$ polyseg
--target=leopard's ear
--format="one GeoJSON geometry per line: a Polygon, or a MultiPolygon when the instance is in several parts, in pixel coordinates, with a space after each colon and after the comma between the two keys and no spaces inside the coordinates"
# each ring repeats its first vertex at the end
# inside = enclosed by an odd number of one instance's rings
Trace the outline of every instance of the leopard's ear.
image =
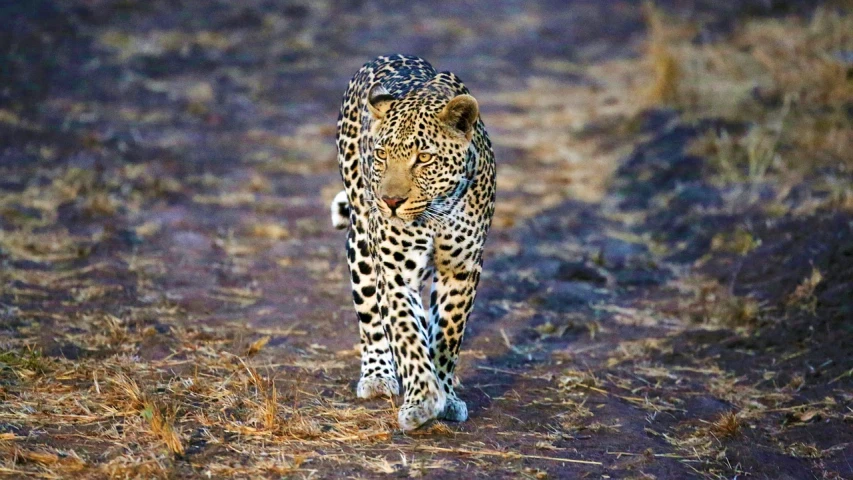
{"type": "Polygon", "coordinates": [[[463,94],[457,96],[450,100],[438,117],[451,131],[463,135],[469,140],[472,138],[474,126],[479,118],[479,109],[477,100],[471,95],[463,94]]]}
{"type": "Polygon", "coordinates": [[[370,112],[374,119],[379,120],[383,118],[393,103],[396,99],[388,91],[385,87],[378,83],[377,83],[371,87],[368,93],[368,100],[367,104],[370,112]]]}

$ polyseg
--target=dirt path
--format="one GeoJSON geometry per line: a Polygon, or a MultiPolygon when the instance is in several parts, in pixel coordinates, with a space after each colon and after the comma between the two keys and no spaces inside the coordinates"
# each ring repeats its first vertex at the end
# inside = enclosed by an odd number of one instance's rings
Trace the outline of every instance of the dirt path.
{"type": "MultiPolygon", "coordinates": [[[[59,477],[268,477],[591,478],[852,478],[853,436],[850,432],[853,242],[849,212],[831,211],[776,222],[708,179],[706,161],[690,154],[687,146],[710,126],[686,121],[670,110],[652,110],[635,94],[650,75],[638,58],[645,32],[642,11],[631,2],[494,2],[441,9],[355,2],[237,3],[108,2],[39,2],[7,8],[2,58],[8,66],[0,106],[0,433],[0,475],[59,477]],[[327,203],[339,189],[333,142],[335,116],[345,83],[364,61],[391,50],[418,54],[462,77],[480,101],[499,158],[499,204],[478,302],[466,337],[459,377],[471,419],[461,425],[437,423],[410,436],[394,430],[393,404],[356,401],[357,334],[342,251],[343,236],[328,225],[327,203]],[[824,277],[801,295],[812,310],[786,307],[790,295],[816,267],[824,277]],[[742,224],[763,244],[738,250],[742,224]]],[[[720,30],[750,9],[731,11],[692,2],[672,2],[675,10],[719,20],[720,30]]]]}

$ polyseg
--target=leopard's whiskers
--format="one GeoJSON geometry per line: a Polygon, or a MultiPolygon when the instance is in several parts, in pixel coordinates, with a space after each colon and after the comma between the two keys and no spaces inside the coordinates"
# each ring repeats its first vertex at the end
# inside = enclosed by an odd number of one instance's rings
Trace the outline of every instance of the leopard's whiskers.
{"type": "Polygon", "coordinates": [[[422,214],[428,219],[436,223],[443,228],[447,228],[449,225],[449,220],[444,212],[434,210],[431,206],[427,206],[422,214]]]}

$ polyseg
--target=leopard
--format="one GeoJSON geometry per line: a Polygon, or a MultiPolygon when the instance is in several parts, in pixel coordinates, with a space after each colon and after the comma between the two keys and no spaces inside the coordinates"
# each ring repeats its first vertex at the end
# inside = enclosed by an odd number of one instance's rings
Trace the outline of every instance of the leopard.
{"type": "Polygon", "coordinates": [[[454,375],[467,322],[472,311],[483,267],[483,251],[495,209],[496,167],[492,144],[480,115],[480,105],[457,75],[447,71],[438,72],[424,58],[398,54],[381,56],[363,66],[350,80],[344,95],[337,122],[335,136],[340,176],[345,188],[336,195],[330,207],[333,226],[346,230],[346,258],[359,329],[361,373],[356,389],[357,397],[364,399],[399,396],[402,382],[403,401],[396,415],[401,431],[412,431],[436,419],[455,422],[468,420],[468,406],[454,391],[454,375]],[[430,283],[428,308],[424,292],[430,283]]]}

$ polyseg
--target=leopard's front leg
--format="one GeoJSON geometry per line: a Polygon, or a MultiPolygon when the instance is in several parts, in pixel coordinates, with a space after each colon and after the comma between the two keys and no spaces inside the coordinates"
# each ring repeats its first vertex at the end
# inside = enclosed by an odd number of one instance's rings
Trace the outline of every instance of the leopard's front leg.
{"type": "Polygon", "coordinates": [[[378,276],[377,289],[380,313],[396,364],[397,372],[402,378],[404,401],[398,413],[398,422],[402,430],[412,430],[437,417],[445,408],[446,394],[439,384],[430,355],[428,326],[420,294],[423,273],[429,268],[429,252],[414,248],[406,248],[390,240],[396,235],[390,230],[387,235],[377,235],[376,262],[378,276]]]}
{"type": "Polygon", "coordinates": [[[379,303],[376,289],[377,276],[373,258],[369,251],[368,242],[368,235],[359,228],[357,223],[349,232],[347,239],[347,257],[351,279],[353,299],[359,322],[361,357],[361,375],[357,387],[357,397],[367,399],[383,396],[390,397],[399,394],[394,362],[384,330],[383,322],[379,314],[379,303]]]}
{"type": "Polygon", "coordinates": [[[453,387],[453,376],[465,330],[466,323],[473,306],[481,271],[480,255],[481,247],[468,245],[468,249],[450,244],[452,248],[441,248],[442,244],[439,240],[436,255],[436,270],[432,284],[430,315],[430,353],[440,385],[447,397],[445,409],[438,415],[441,419],[458,422],[467,420],[468,415],[466,403],[457,397],[453,387]],[[466,250],[472,252],[470,256],[466,250]]]}

